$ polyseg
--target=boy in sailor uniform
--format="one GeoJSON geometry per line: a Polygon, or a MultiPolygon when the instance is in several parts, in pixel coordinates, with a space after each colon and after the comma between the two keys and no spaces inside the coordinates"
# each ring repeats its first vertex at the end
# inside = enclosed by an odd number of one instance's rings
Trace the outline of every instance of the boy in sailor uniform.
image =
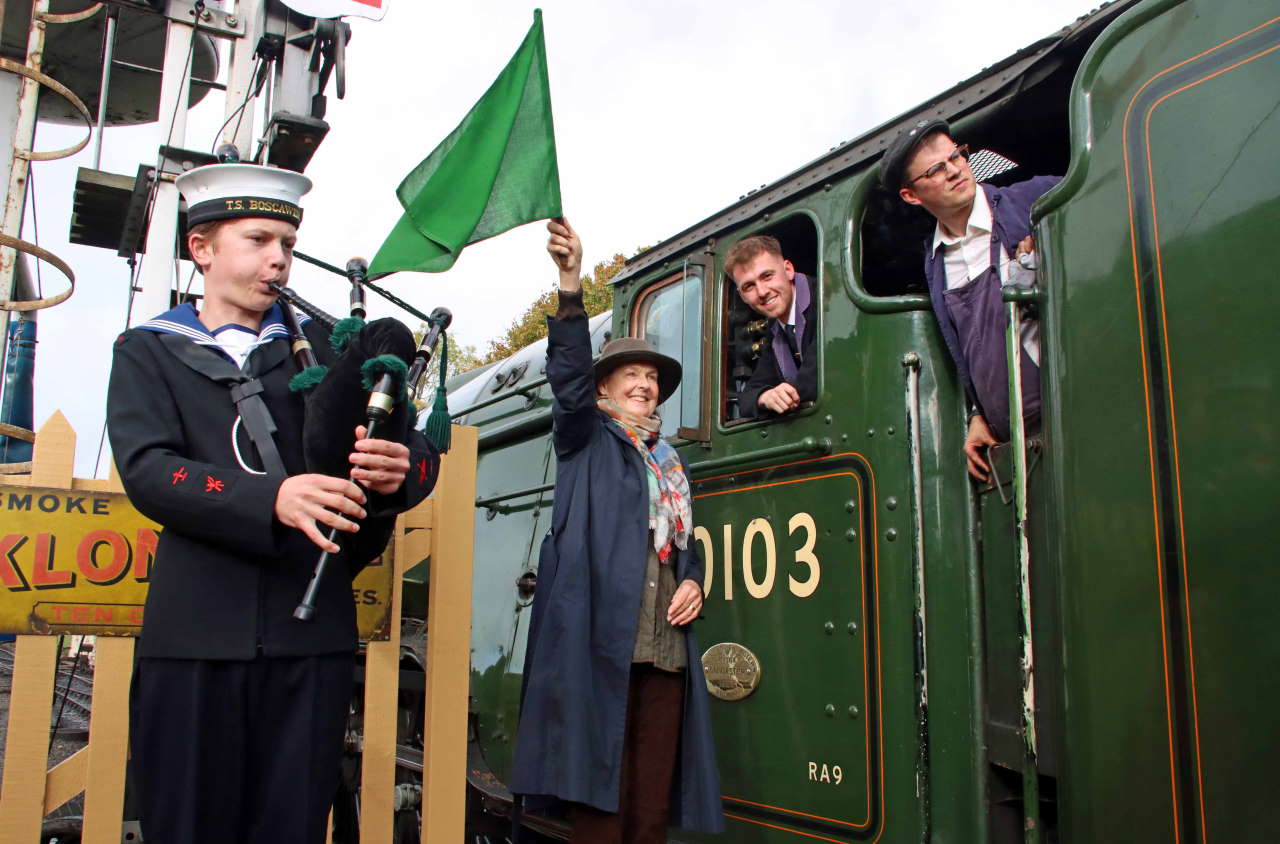
{"type": "MultiPolygon", "coordinates": [[[[131,746],[137,802],[147,844],[199,844],[203,842],[321,842],[338,781],[356,644],[356,623],[349,579],[384,550],[396,515],[427,496],[438,474],[439,456],[407,420],[369,440],[361,429],[339,433],[356,438],[349,479],[306,472],[302,444],[304,400],[288,388],[297,367],[272,283],[287,284],[301,212],[297,202],[311,181],[299,173],[251,165],[225,164],[198,168],[177,179],[189,205],[189,253],[204,276],[205,296],[199,308],[187,303],[126,332],[116,342],[108,398],[108,429],[120,477],[135,507],[164,527],[151,580],[131,701],[131,746]],[[336,554],[319,586],[314,621],[292,618],[322,548],[336,554]],[[343,532],[341,547],[324,538],[332,526],[343,532]]],[[[303,326],[321,363],[333,361],[326,329],[309,320],[303,326]]]]}

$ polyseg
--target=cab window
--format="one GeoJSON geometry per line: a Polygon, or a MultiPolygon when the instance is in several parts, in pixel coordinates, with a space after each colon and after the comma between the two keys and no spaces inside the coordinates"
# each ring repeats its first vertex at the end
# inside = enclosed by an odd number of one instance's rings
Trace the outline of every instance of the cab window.
{"type": "MultiPolygon", "coordinates": [[[[721,303],[722,325],[721,391],[721,421],[725,424],[740,424],[753,420],[743,416],[739,403],[739,395],[750,379],[762,355],[771,353],[771,338],[767,318],[753,311],[738,294],[733,279],[725,273],[721,303]]],[[[794,214],[767,228],[743,232],[739,239],[755,235],[770,235],[778,240],[784,258],[790,261],[798,274],[802,273],[808,277],[817,296],[821,293],[818,231],[812,219],[805,214],[794,214]]],[[[716,251],[723,257],[736,240],[727,243],[716,251]]],[[[820,333],[814,346],[817,351],[822,347],[820,333]]],[[[820,331],[820,319],[814,329],[820,331]]]]}
{"type": "Polygon", "coordinates": [[[663,436],[702,439],[698,432],[703,429],[702,401],[703,397],[702,347],[704,268],[697,263],[686,262],[682,270],[654,285],[637,303],[635,313],[636,334],[647,341],[659,352],[680,361],[682,368],[681,384],[660,408],[663,436]]]}

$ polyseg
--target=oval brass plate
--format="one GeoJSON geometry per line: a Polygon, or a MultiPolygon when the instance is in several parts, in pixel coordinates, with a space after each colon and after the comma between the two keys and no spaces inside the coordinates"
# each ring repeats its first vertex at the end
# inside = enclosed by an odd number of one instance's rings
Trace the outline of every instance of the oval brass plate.
{"type": "Polygon", "coordinates": [[[743,645],[729,642],[715,644],[705,651],[701,659],[708,690],[712,695],[722,700],[735,701],[748,697],[759,685],[762,672],[760,662],[754,653],[743,645]]]}

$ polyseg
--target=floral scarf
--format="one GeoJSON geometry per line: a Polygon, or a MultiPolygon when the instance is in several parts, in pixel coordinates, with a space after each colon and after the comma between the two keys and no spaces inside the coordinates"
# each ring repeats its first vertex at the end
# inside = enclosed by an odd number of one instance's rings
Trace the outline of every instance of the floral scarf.
{"type": "Polygon", "coordinates": [[[647,470],[649,513],[649,524],[654,540],[654,547],[662,564],[667,564],[673,544],[680,549],[687,549],[692,527],[692,521],[688,479],[676,450],[659,435],[661,421],[658,416],[644,418],[628,412],[609,399],[603,398],[598,401],[598,407],[609,415],[612,421],[632,443],[643,458],[647,470]]]}

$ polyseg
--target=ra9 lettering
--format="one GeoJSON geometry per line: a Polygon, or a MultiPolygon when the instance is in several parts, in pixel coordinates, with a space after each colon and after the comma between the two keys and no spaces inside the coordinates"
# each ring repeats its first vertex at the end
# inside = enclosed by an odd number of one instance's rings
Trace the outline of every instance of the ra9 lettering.
{"type": "MultiPolygon", "coordinates": [[[[722,525],[722,543],[723,600],[733,600],[735,583],[735,547],[740,552],[736,555],[741,561],[741,579],[749,596],[756,599],[767,598],[772,592],[779,579],[778,564],[778,543],[771,521],[757,517],[747,524],[739,545],[735,540],[733,524],[722,525]]],[[[816,592],[821,578],[821,562],[814,552],[818,535],[816,524],[811,514],[800,511],[788,520],[788,536],[793,541],[783,541],[787,546],[799,538],[799,548],[783,551],[793,559],[786,574],[787,588],[795,597],[808,598],[816,592]]],[[[709,529],[697,525],[694,532],[694,539],[700,543],[705,572],[703,584],[704,595],[711,595],[717,567],[715,544],[709,529]]]]}
{"type": "Polygon", "coordinates": [[[831,764],[808,761],[808,781],[813,782],[837,785],[843,784],[843,772],[841,766],[837,764],[831,764]]]}

